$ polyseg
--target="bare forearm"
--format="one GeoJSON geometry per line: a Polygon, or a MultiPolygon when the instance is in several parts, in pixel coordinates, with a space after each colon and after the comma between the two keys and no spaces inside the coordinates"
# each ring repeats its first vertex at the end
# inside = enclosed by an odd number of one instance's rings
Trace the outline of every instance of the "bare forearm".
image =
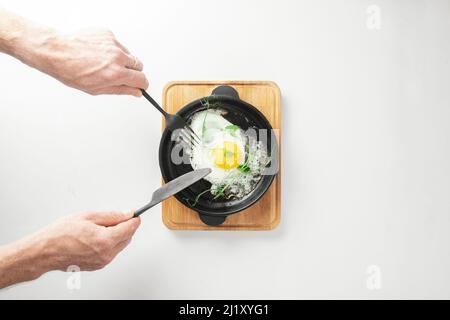
{"type": "Polygon", "coordinates": [[[0,51],[10,55],[35,68],[41,69],[44,68],[43,63],[45,59],[46,52],[48,52],[57,36],[57,34],[53,29],[39,25],[0,8],[0,51]]]}
{"type": "Polygon", "coordinates": [[[18,39],[22,37],[22,31],[24,23],[17,17],[8,12],[1,8],[0,9],[0,51],[9,54],[13,54],[14,43],[18,42],[18,39]]]}
{"type": "Polygon", "coordinates": [[[29,281],[37,278],[46,272],[52,269],[50,265],[51,261],[48,257],[49,255],[46,244],[44,240],[33,235],[31,236],[11,244],[0,247],[0,289],[20,282],[29,281]]]}

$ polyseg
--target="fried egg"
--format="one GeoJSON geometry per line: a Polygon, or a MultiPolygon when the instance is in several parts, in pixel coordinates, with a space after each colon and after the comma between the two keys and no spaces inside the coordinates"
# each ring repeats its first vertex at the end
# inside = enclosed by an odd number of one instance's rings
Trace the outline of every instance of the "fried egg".
{"type": "MultiPolygon", "coordinates": [[[[209,191],[215,200],[220,199],[241,199],[251,193],[261,178],[263,170],[270,160],[267,155],[267,151],[262,142],[257,140],[255,136],[248,135],[238,126],[225,119],[226,111],[218,108],[196,112],[189,120],[189,124],[191,128],[201,140],[200,143],[192,145],[188,150],[189,160],[193,169],[211,168],[211,173],[203,179],[211,183],[210,189],[205,191],[209,191]]],[[[197,196],[200,196],[205,193],[201,193],[197,196]]],[[[193,202],[195,204],[198,199],[193,202]]]]}
{"type": "Polygon", "coordinates": [[[191,128],[197,135],[201,139],[201,143],[192,147],[190,162],[194,169],[209,168],[213,171],[204,178],[214,186],[215,185],[226,183],[232,172],[236,170],[239,166],[244,164],[246,158],[245,149],[246,139],[241,129],[224,118],[219,110],[209,110],[200,112],[194,115],[190,124],[191,128]]]}

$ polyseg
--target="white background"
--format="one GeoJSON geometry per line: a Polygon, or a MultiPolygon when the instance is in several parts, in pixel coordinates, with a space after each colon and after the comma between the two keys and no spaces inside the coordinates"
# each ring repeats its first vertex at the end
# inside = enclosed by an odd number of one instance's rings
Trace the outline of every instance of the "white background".
{"type": "MultiPolygon", "coordinates": [[[[0,291],[0,298],[151,298],[450,298],[450,178],[450,41],[450,6],[448,1],[364,1],[359,0],[287,1],[19,1],[1,1],[8,8],[32,19],[65,30],[91,26],[107,27],[143,61],[151,83],[150,92],[160,101],[163,85],[172,80],[244,79],[276,81],[282,90],[283,171],[282,222],[276,230],[269,232],[172,232],[163,225],[159,206],[146,213],[131,245],[108,267],[98,272],[82,274],[81,290],[67,290],[67,273],[52,272],[35,281],[0,291]],[[381,11],[381,30],[371,30],[366,27],[367,6],[377,4],[381,11]],[[381,269],[381,289],[369,290],[366,284],[370,264],[381,269]]],[[[69,88],[5,55],[0,55],[0,243],[5,244],[26,235],[64,215],[89,210],[129,210],[145,203],[160,182],[157,154],[160,132],[160,116],[147,102],[131,97],[102,96],[93,97],[69,88]]]]}

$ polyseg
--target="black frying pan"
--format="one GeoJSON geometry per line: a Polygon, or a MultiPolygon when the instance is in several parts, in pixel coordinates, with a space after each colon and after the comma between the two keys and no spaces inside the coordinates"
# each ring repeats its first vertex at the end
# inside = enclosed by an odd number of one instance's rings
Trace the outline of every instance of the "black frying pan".
{"type": "MultiPolygon", "coordinates": [[[[227,216],[243,210],[249,207],[258,201],[269,188],[274,178],[274,175],[263,175],[253,191],[247,196],[240,200],[213,199],[212,195],[207,193],[202,196],[194,207],[191,206],[187,199],[194,200],[198,194],[211,187],[211,184],[205,180],[201,180],[180,192],[175,195],[176,199],[186,206],[191,208],[199,213],[200,218],[206,225],[216,226],[222,224],[225,220],[227,216]]],[[[236,90],[229,86],[220,86],[213,90],[212,95],[207,97],[210,104],[218,103],[220,109],[226,110],[227,114],[224,116],[228,121],[241,127],[244,131],[250,128],[272,130],[271,125],[260,111],[250,104],[240,99],[236,90]]],[[[184,174],[193,170],[190,164],[174,164],[171,160],[171,154],[176,142],[171,140],[171,132],[165,129],[162,135],[159,152],[159,162],[162,175],[165,182],[170,181],[184,174]]],[[[192,102],[178,111],[178,115],[187,120],[196,112],[206,110],[200,99],[192,102]]],[[[278,164],[278,147],[275,139],[272,138],[267,140],[267,147],[268,153],[278,164]]]]}

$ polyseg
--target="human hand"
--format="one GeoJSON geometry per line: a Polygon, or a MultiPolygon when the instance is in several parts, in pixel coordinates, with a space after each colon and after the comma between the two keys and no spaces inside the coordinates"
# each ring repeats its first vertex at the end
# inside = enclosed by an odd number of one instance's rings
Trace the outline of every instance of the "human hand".
{"type": "Polygon", "coordinates": [[[113,212],[90,212],[71,216],[61,219],[49,226],[25,238],[4,246],[0,246],[0,289],[16,283],[36,279],[44,273],[53,270],[67,271],[68,266],[75,265],[85,271],[103,268],[113,260],[115,256],[129,244],[133,235],[141,223],[139,218],[133,218],[132,214],[124,214],[113,212]]]}
{"type": "Polygon", "coordinates": [[[48,74],[69,86],[86,92],[93,95],[106,94],[120,94],[133,95],[138,97],[142,95],[140,89],[147,89],[149,84],[143,71],[143,64],[122,45],[109,30],[92,29],[79,31],[72,34],[62,35],[52,31],[40,31],[38,35],[34,34],[28,36],[34,38],[24,42],[25,50],[21,60],[41,71],[48,74]]]}
{"type": "Polygon", "coordinates": [[[61,34],[53,29],[30,21],[0,8],[0,52],[4,52],[17,58],[26,64],[52,76],[67,85],[84,91],[92,95],[105,94],[125,94],[137,96],[141,95],[140,89],[148,89],[148,82],[143,72],[143,64],[124,47],[115,37],[111,31],[96,29],[79,31],[71,34],[61,34]]]}
{"type": "Polygon", "coordinates": [[[103,268],[113,260],[115,256],[127,246],[130,242],[132,237],[140,224],[140,218],[133,218],[133,214],[125,214],[114,212],[91,212],[71,216],[62,219],[42,230],[35,235],[35,239],[45,243],[44,250],[47,254],[50,269],[54,270],[56,269],[66,271],[69,266],[76,265],[82,270],[94,270],[103,268]]]}

